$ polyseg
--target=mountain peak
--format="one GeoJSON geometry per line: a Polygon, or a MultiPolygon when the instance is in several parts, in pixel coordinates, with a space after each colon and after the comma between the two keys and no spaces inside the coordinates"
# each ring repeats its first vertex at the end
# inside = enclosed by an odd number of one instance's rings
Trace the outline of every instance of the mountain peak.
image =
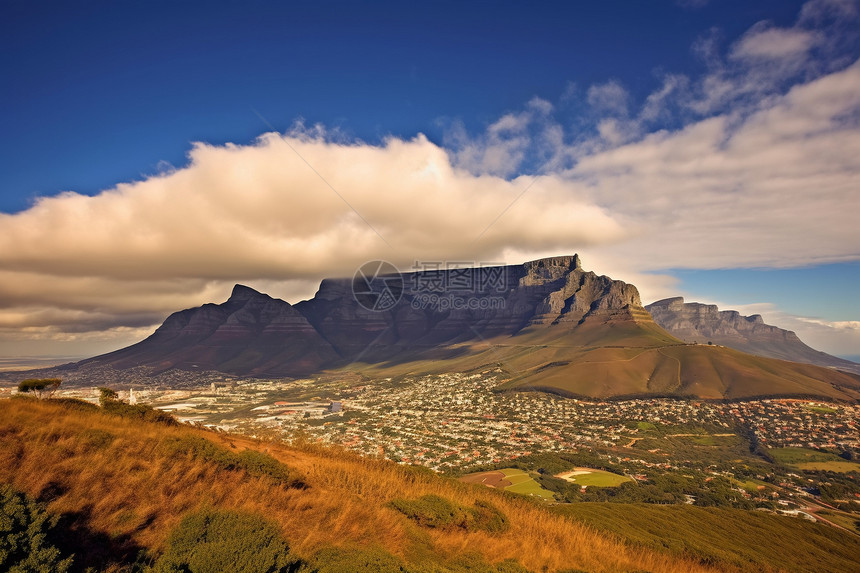
{"type": "Polygon", "coordinates": [[[569,256],[561,256],[544,258],[531,261],[524,263],[522,267],[526,272],[526,276],[521,279],[521,284],[525,286],[532,286],[558,280],[567,277],[573,273],[582,272],[581,262],[579,256],[574,254],[569,256]]]}
{"type": "Polygon", "coordinates": [[[228,301],[238,302],[239,301],[245,301],[262,296],[266,296],[252,288],[241,284],[236,284],[233,289],[228,301]]]}
{"type": "Polygon", "coordinates": [[[528,269],[537,268],[557,268],[567,270],[582,270],[581,260],[578,254],[572,254],[574,255],[569,255],[543,258],[527,262],[523,265],[528,269]]]}
{"type": "Polygon", "coordinates": [[[761,315],[742,316],[737,310],[720,310],[717,306],[698,303],[685,303],[681,296],[657,301],[645,307],[651,314],[655,322],[671,334],[689,343],[707,341],[755,355],[834,368],[860,374],[860,365],[817,351],[803,343],[794,332],[766,324],[761,315]]]}
{"type": "Polygon", "coordinates": [[[676,305],[684,305],[685,301],[684,297],[677,296],[679,297],[672,297],[659,300],[652,303],[647,306],[652,307],[670,307],[676,305]]]}

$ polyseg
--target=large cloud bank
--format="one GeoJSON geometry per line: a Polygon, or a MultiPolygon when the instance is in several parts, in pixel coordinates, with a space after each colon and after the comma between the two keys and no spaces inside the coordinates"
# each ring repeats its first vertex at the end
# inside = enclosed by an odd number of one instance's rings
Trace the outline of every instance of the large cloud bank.
{"type": "MultiPolygon", "coordinates": [[[[671,281],[642,272],[664,269],[802,265],[860,259],[860,160],[860,66],[850,46],[857,23],[857,2],[815,0],[806,5],[793,28],[779,28],[762,21],[728,47],[707,36],[694,46],[706,69],[699,78],[666,74],[652,94],[637,103],[617,80],[583,88],[573,86],[555,105],[538,97],[474,135],[453,124],[443,146],[418,135],[411,139],[391,138],[379,145],[339,141],[318,130],[294,129],[283,135],[269,132],[250,145],[194,145],[187,166],[108,190],[92,198],[70,192],[41,200],[22,214],[0,214],[0,340],[127,341],[144,335],[170,311],[224,298],[234,282],[243,281],[288,299],[309,294],[322,276],[349,275],[364,261],[382,257],[408,270],[415,261],[510,262],[551,253],[586,252],[586,264],[604,272],[625,268],[623,278],[638,283],[646,299],[671,294],[671,281]],[[582,110],[575,129],[556,118],[567,105],[582,110]]],[[[860,329],[839,325],[842,332],[860,342],[860,329]]]]}

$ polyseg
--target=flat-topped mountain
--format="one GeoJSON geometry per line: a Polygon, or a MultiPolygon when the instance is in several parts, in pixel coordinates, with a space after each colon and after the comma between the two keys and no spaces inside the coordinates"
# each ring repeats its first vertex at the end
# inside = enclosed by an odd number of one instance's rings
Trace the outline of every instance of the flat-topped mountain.
{"type": "Polygon", "coordinates": [[[418,353],[441,357],[452,354],[446,348],[453,344],[515,334],[556,325],[574,326],[586,320],[614,321],[649,320],[634,286],[582,270],[578,255],[537,260],[520,265],[415,272],[376,277],[379,295],[388,281],[401,296],[395,303],[375,309],[363,303],[357,279],[324,279],[314,298],[293,305],[237,284],[228,300],[221,304],[209,304],[171,314],[152,336],[137,344],[90,360],[111,364],[116,367],[149,366],[161,371],[172,368],[217,370],[242,375],[304,375],[328,368],[345,366],[356,361],[371,362],[398,360],[405,353],[418,353]]]}
{"type": "Polygon", "coordinates": [[[674,336],[686,342],[712,343],[727,346],[750,354],[829,367],[860,374],[860,365],[816,350],[803,343],[794,332],[766,324],[760,315],[743,316],[735,310],[719,310],[717,306],[698,303],[685,303],[683,297],[674,297],[655,302],[645,307],[651,314],[655,322],[674,336]]]}
{"type": "Polygon", "coordinates": [[[636,286],[583,270],[578,255],[542,259],[517,265],[397,273],[392,267],[387,274],[372,266],[373,272],[349,278],[323,280],[314,298],[293,305],[238,284],[227,301],[173,313],[149,338],[124,349],[78,363],[125,369],[144,365],[156,373],[168,370],[215,370],[242,376],[273,377],[300,377],[343,369],[379,376],[448,372],[499,371],[506,380],[502,387],[515,390],[546,390],[573,396],[600,397],[655,395],[731,398],[770,395],[817,396],[852,400],[860,398],[860,377],[821,368],[746,355],[730,349],[686,344],[659,326],[642,306],[636,286]]]}

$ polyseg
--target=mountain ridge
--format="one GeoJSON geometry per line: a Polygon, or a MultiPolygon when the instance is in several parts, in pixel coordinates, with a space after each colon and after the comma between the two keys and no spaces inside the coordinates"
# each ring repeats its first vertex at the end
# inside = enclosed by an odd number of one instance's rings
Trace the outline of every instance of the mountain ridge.
{"type": "Polygon", "coordinates": [[[524,330],[565,323],[577,324],[587,319],[612,320],[652,320],[641,309],[641,302],[635,286],[583,271],[578,255],[535,260],[525,264],[439,271],[435,270],[399,274],[404,286],[400,303],[382,312],[365,308],[356,300],[354,279],[325,278],[313,298],[292,305],[237,283],[228,300],[220,304],[207,304],[171,314],[151,336],[135,345],[82,362],[103,361],[121,368],[144,365],[158,369],[207,367],[237,374],[262,375],[305,375],[326,367],[340,367],[360,359],[385,361],[406,350],[434,349],[441,345],[517,334],[524,330]],[[277,347],[295,345],[310,357],[279,366],[275,362],[289,359],[277,347]]]}
{"type": "Polygon", "coordinates": [[[683,297],[671,297],[651,303],[645,307],[657,323],[671,334],[686,342],[711,342],[755,355],[822,366],[860,374],[860,364],[827,354],[809,347],[792,331],[766,324],[760,314],[745,316],[734,310],[720,310],[717,306],[694,302],[686,303],[683,297]]]}
{"type": "Polygon", "coordinates": [[[689,345],[660,327],[644,308],[636,286],[583,270],[579,255],[540,259],[516,265],[424,270],[410,273],[382,272],[382,262],[352,278],[324,278],[313,298],[292,305],[238,284],[227,301],[172,313],[150,337],[132,346],[78,363],[125,369],[144,366],[157,373],[169,370],[213,370],[239,376],[268,377],[307,377],[323,372],[350,370],[381,377],[452,371],[468,372],[499,368],[508,376],[502,388],[514,390],[544,389],[568,395],[592,398],[650,395],[728,399],[770,395],[819,396],[843,400],[860,400],[860,377],[827,369],[746,355],[726,348],[689,345]]]}

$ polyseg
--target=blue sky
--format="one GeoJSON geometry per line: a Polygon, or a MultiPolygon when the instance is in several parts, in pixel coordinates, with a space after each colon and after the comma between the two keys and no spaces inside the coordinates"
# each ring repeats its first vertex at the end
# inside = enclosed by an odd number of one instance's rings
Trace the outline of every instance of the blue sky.
{"type": "Polygon", "coordinates": [[[0,30],[0,53],[5,87],[0,94],[3,137],[0,150],[0,210],[9,213],[27,208],[34,197],[69,190],[90,194],[156,171],[161,161],[182,165],[192,141],[247,143],[268,128],[251,110],[256,109],[276,127],[284,130],[298,118],[343,129],[348,135],[373,142],[391,134],[409,138],[420,132],[441,143],[446,120],[458,119],[475,131],[537,95],[556,101],[573,81],[584,86],[619,78],[635,96],[644,97],[659,85],[659,69],[687,74],[703,67],[689,47],[715,27],[727,38],[737,36],[763,18],[785,25],[793,22],[802,3],[786,1],[718,1],[698,9],[683,9],[671,1],[575,3],[430,3],[422,7],[397,2],[375,3],[373,10],[357,2],[264,3],[124,2],[49,3],[5,2],[0,30]]]}
{"type": "Polygon", "coordinates": [[[219,299],[239,280],[290,300],[309,295],[321,276],[348,272],[363,260],[385,257],[407,268],[414,259],[501,260],[512,263],[544,254],[583,252],[586,267],[637,283],[646,301],[678,293],[690,299],[762,310],[769,322],[792,328],[820,349],[843,355],[860,354],[860,310],[856,297],[860,240],[847,215],[860,209],[856,161],[850,153],[860,140],[857,116],[858,4],[853,0],[667,1],[647,2],[553,3],[401,3],[131,2],[43,3],[8,1],[0,5],[0,217],[0,334],[8,353],[82,354],[114,348],[140,338],[172,310],[219,299]],[[315,188],[321,181],[279,169],[299,151],[388,240],[382,246],[315,188]],[[274,199],[284,210],[279,223],[268,219],[274,199]],[[423,219],[408,209],[430,196],[423,219]],[[223,246],[217,238],[226,227],[237,230],[223,246]],[[433,174],[438,189],[420,178],[433,174]]]}

